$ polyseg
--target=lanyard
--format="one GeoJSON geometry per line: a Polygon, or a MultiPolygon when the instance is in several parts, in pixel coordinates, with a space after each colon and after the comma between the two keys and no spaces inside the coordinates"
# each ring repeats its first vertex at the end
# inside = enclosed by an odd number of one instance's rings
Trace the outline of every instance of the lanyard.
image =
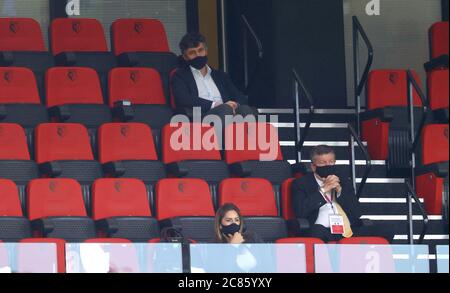
{"type": "Polygon", "coordinates": [[[333,202],[334,201],[334,197],[332,192],[331,195],[331,199],[327,198],[329,197],[319,189],[319,191],[324,198],[328,204],[330,204],[335,215],[336,213],[333,202]]]}

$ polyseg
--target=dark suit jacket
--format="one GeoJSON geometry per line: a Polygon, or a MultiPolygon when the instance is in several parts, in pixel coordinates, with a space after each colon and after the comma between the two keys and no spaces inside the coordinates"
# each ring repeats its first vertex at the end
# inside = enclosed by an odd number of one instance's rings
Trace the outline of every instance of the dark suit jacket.
{"type": "MultiPolygon", "coordinates": [[[[172,83],[171,86],[176,103],[177,108],[186,108],[201,107],[203,113],[208,112],[212,106],[212,102],[199,97],[198,90],[193,74],[189,66],[184,66],[179,68],[178,68],[172,79],[172,83]]],[[[244,96],[235,86],[227,74],[218,70],[212,69],[211,75],[222,97],[224,103],[230,101],[234,101],[240,104],[245,101],[244,96]]]]}
{"type": "MultiPolygon", "coordinates": [[[[315,178],[313,173],[308,173],[306,176],[294,181],[291,188],[293,210],[297,218],[307,219],[312,227],[317,219],[320,207],[321,207],[327,203],[319,191],[319,186],[315,178]]],[[[360,210],[359,203],[356,198],[354,189],[352,183],[348,178],[340,177],[342,189],[341,195],[337,199],[337,201],[341,206],[347,215],[352,226],[360,226],[361,222],[359,219],[361,215],[360,210]]]]}

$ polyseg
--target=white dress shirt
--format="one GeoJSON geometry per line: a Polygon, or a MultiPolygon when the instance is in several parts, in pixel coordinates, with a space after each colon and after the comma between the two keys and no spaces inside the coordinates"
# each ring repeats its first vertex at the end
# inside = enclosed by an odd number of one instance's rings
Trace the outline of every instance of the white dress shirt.
{"type": "Polygon", "coordinates": [[[190,66],[192,72],[197,86],[199,97],[206,100],[213,102],[212,107],[213,108],[223,103],[223,101],[220,92],[217,87],[211,75],[212,69],[207,65],[207,73],[204,77],[200,70],[195,69],[194,67],[190,66]]]}
{"type": "MultiPolygon", "coordinates": [[[[337,210],[333,209],[333,205],[327,201],[328,202],[319,209],[319,213],[315,223],[317,225],[321,225],[325,227],[326,228],[330,228],[329,217],[331,215],[337,214],[337,210]]],[[[317,182],[321,189],[324,185],[324,182],[319,179],[315,176],[314,176],[317,182]]],[[[320,190],[319,191],[325,199],[325,195],[330,201],[331,197],[331,192],[327,192],[324,196],[320,190]]],[[[337,202],[334,198],[333,203],[337,202]]],[[[337,196],[338,197],[340,196],[340,192],[337,196]]]]}

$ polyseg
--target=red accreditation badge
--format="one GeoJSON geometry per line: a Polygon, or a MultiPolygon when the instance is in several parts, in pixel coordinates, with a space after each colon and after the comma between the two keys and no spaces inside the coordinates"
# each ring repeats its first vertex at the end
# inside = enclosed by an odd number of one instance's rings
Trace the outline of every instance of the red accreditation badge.
{"type": "Polygon", "coordinates": [[[330,229],[332,234],[336,234],[343,235],[345,231],[344,228],[344,220],[342,216],[338,215],[331,215],[329,216],[330,224],[330,229]]]}

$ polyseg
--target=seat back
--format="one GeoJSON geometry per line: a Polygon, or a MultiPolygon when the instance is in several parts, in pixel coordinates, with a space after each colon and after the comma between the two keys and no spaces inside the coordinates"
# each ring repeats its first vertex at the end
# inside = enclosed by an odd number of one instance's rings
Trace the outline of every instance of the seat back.
{"type": "Polygon", "coordinates": [[[27,139],[24,130],[19,124],[0,123],[0,160],[30,160],[30,156],[27,143],[27,139]]]}
{"type": "Polygon", "coordinates": [[[150,68],[115,68],[109,72],[109,104],[112,108],[116,102],[126,100],[135,105],[143,104],[148,105],[166,105],[166,99],[164,93],[162,82],[160,74],[157,70],[150,68]]]}
{"type": "Polygon", "coordinates": [[[282,216],[286,221],[289,220],[296,219],[296,217],[292,208],[292,203],[291,190],[292,184],[295,180],[295,178],[291,178],[283,182],[281,190],[281,204],[282,216]]]}
{"type": "Polygon", "coordinates": [[[198,123],[182,123],[175,125],[171,124],[164,127],[162,133],[163,158],[163,162],[167,164],[184,161],[200,160],[217,161],[221,161],[221,156],[218,145],[216,132],[214,128],[208,125],[202,125],[198,123]]]}
{"type": "Polygon", "coordinates": [[[444,109],[449,109],[449,70],[447,69],[445,70],[437,70],[433,71],[429,74],[428,81],[428,96],[431,110],[444,109]]]}
{"type": "Polygon", "coordinates": [[[21,67],[0,67],[0,104],[40,104],[40,99],[35,77],[33,72],[30,69],[21,67]]]}
{"type": "Polygon", "coordinates": [[[80,184],[76,181],[72,179],[37,179],[31,181],[27,187],[27,201],[28,219],[33,220],[51,217],[87,217],[86,211],[80,184]]]}
{"type": "Polygon", "coordinates": [[[99,155],[99,161],[102,163],[106,163],[115,161],[140,160],[154,161],[158,160],[155,145],[150,127],[144,124],[134,123],[109,123],[101,126],[98,133],[99,155]]]}
{"type": "Polygon", "coordinates": [[[223,180],[219,187],[219,205],[221,206],[227,203],[233,203],[240,208],[242,216],[247,217],[278,217],[278,212],[273,189],[271,183],[264,179],[247,178],[243,179],[239,178],[232,178],[223,180]]]}
{"type": "Polygon", "coordinates": [[[156,186],[156,215],[158,220],[162,220],[180,217],[214,217],[215,215],[209,187],[206,181],[199,179],[163,179],[158,182],[156,186]]]}
{"type": "Polygon", "coordinates": [[[85,67],[53,67],[48,70],[45,77],[46,91],[46,101],[47,107],[57,106],[71,104],[103,104],[104,102],[98,75],[94,69],[85,67]]]}
{"type": "Polygon", "coordinates": [[[142,181],[135,179],[99,179],[94,182],[92,189],[93,196],[92,201],[92,216],[94,220],[98,220],[115,217],[151,217],[151,212],[146,187],[142,181]]]}
{"type": "Polygon", "coordinates": [[[315,273],[315,262],[314,249],[314,245],[319,244],[325,244],[321,239],[317,238],[282,238],[284,239],[279,239],[275,242],[278,244],[304,244],[305,246],[306,260],[306,267],[307,273],[315,273]]]}
{"type": "Polygon", "coordinates": [[[170,51],[165,29],[163,24],[159,20],[153,19],[119,19],[113,22],[111,29],[112,39],[112,47],[115,55],[119,55],[123,53],[134,52],[168,52],[170,51]]]}
{"type": "Polygon", "coordinates": [[[40,25],[36,20],[29,18],[0,18],[0,51],[14,51],[41,52],[45,52],[46,50],[40,25]]]}
{"type": "Polygon", "coordinates": [[[421,141],[422,147],[422,164],[426,165],[443,162],[449,162],[449,128],[448,124],[434,124],[432,125],[426,125],[423,130],[422,135],[421,141]]]}
{"type": "Polygon", "coordinates": [[[431,27],[429,32],[430,38],[431,48],[430,46],[431,59],[439,57],[443,55],[449,55],[449,22],[447,21],[445,22],[437,22],[431,27]]]}
{"type": "Polygon", "coordinates": [[[22,217],[23,215],[21,204],[17,187],[14,182],[10,180],[0,179],[0,217],[22,217]]]}
{"type": "Polygon", "coordinates": [[[108,48],[102,25],[98,20],[85,18],[57,18],[52,21],[50,28],[51,47],[53,55],[57,55],[63,52],[108,52],[108,48]]]}
{"type": "Polygon", "coordinates": [[[35,146],[36,162],[40,164],[42,163],[54,161],[92,161],[94,159],[87,130],[82,124],[72,124],[46,123],[38,126],[35,131],[35,146]]]}
{"type": "Polygon", "coordinates": [[[225,154],[225,159],[228,164],[232,164],[245,161],[282,161],[283,159],[278,137],[278,133],[274,126],[268,123],[240,123],[238,124],[232,124],[226,127],[225,134],[225,145],[226,149],[225,154]]]}
{"type": "MultiPolygon", "coordinates": [[[[367,85],[367,106],[368,110],[382,109],[388,107],[406,107],[408,104],[407,94],[408,96],[407,75],[406,70],[372,70],[369,74],[367,85]]],[[[421,101],[416,91],[414,91],[414,106],[421,106],[421,101]]],[[[420,86],[420,79],[417,73],[413,71],[413,75],[420,86]]]]}

